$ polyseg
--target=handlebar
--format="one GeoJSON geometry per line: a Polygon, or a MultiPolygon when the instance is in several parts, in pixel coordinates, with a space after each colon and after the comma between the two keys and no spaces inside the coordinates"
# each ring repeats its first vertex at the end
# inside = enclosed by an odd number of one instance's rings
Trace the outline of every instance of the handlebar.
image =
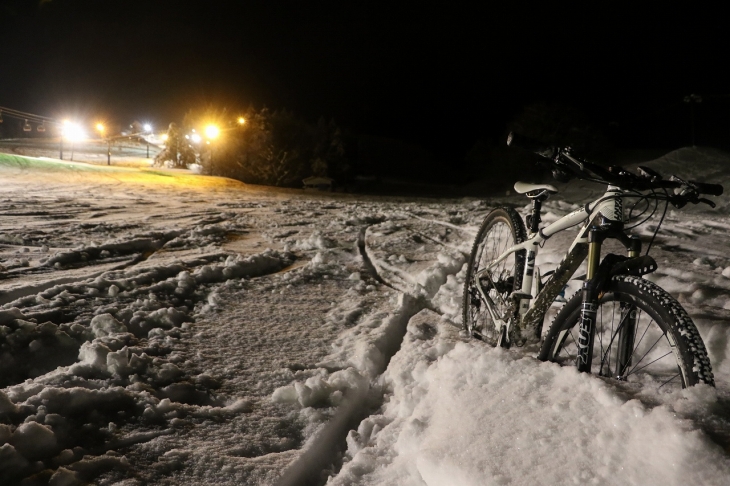
{"type": "Polygon", "coordinates": [[[696,186],[699,193],[704,194],[715,196],[719,196],[723,194],[724,189],[722,185],[718,184],[702,183],[696,182],[692,182],[696,186]]]}
{"type": "Polygon", "coordinates": [[[699,195],[704,194],[716,196],[722,195],[724,189],[722,185],[682,180],[673,176],[669,179],[663,179],[659,174],[648,168],[640,168],[642,175],[635,174],[617,166],[606,168],[579,158],[575,156],[570,148],[552,147],[511,131],[507,138],[507,146],[527,150],[549,160],[555,178],[564,181],[571,175],[575,177],[618,186],[627,189],[642,190],[665,189],[681,189],[681,197],[691,202],[706,202],[699,200],[699,195]]]}

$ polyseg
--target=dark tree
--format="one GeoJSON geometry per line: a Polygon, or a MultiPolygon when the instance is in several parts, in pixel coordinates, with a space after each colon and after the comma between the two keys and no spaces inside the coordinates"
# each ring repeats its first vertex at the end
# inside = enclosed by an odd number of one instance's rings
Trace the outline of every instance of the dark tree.
{"type": "Polygon", "coordinates": [[[341,139],[341,132],[334,122],[326,123],[322,121],[315,126],[308,124],[287,110],[270,111],[265,108],[260,110],[249,109],[245,116],[246,121],[244,125],[231,128],[225,132],[225,139],[220,140],[212,158],[204,164],[206,173],[234,178],[248,183],[289,187],[301,187],[303,179],[312,175],[336,177],[342,181],[348,175],[348,167],[344,154],[344,145],[341,139]]]}
{"type": "Polygon", "coordinates": [[[169,165],[174,168],[186,168],[196,162],[196,155],[188,140],[184,136],[177,124],[171,122],[167,134],[167,139],[165,143],[165,148],[155,157],[154,164],[157,166],[169,165]]]}
{"type": "Polygon", "coordinates": [[[550,145],[564,147],[569,146],[575,149],[581,155],[593,158],[602,158],[610,149],[610,145],[603,132],[582,112],[568,105],[557,103],[540,102],[526,106],[510,123],[509,129],[550,145]]]}

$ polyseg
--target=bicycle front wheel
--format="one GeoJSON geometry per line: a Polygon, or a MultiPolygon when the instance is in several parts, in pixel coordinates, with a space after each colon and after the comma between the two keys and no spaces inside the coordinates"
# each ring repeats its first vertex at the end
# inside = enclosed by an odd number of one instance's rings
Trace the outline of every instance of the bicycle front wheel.
{"type": "MultiPolygon", "coordinates": [[[[599,298],[596,319],[596,333],[594,342],[591,372],[597,375],[643,385],[661,391],[669,391],[704,383],[714,386],[714,380],[709,359],[703,342],[694,324],[688,314],[672,296],[652,282],[633,276],[619,275],[612,278],[599,298]]],[[[541,360],[576,366],[577,348],[582,295],[579,291],[559,312],[547,333],[538,356],[541,360]]]]}
{"type": "Polygon", "coordinates": [[[496,345],[500,332],[487,309],[487,305],[477,286],[478,283],[484,292],[493,303],[499,316],[503,316],[507,309],[511,291],[521,289],[525,255],[525,250],[513,253],[489,271],[489,275],[479,277],[479,273],[509,248],[524,241],[526,237],[525,227],[518,213],[513,208],[498,208],[489,213],[483,221],[473,245],[466,275],[463,299],[463,326],[468,335],[485,341],[492,345],[496,345]]]}

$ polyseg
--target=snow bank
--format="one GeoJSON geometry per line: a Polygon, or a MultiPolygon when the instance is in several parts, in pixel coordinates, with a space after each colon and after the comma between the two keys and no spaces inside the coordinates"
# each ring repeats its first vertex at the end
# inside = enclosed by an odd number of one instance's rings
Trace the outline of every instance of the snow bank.
{"type": "Polygon", "coordinates": [[[276,389],[271,397],[273,401],[279,403],[293,403],[297,402],[303,407],[322,407],[339,405],[343,398],[343,394],[349,390],[368,390],[368,381],[352,367],[329,374],[323,371],[319,374],[308,378],[304,383],[298,382],[276,389]]]}
{"type": "Polygon", "coordinates": [[[677,413],[691,401],[709,406],[717,401],[717,394],[710,388],[680,392],[667,404],[651,409],[634,399],[628,399],[598,378],[579,374],[572,368],[563,368],[509,352],[460,342],[454,330],[433,316],[418,315],[408,326],[408,335],[384,376],[389,396],[381,414],[367,418],[348,438],[349,461],[329,484],[400,484],[404,485],[481,484],[548,485],[572,483],[607,484],[725,484],[730,471],[730,461],[720,448],[677,413]]]}

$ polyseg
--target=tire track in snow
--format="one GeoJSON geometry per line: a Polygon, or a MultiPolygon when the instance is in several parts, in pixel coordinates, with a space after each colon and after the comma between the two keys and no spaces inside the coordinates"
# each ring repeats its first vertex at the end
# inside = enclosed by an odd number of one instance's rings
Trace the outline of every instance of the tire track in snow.
{"type": "Polygon", "coordinates": [[[368,253],[366,245],[366,237],[368,226],[364,226],[361,230],[358,236],[357,246],[364,265],[370,275],[380,283],[394,290],[401,291],[398,289],[383,279],[379,273],[368,253]]]}
{"type": "MultiPolygon", "coordinates": [[[[350,430],[356,429],[359,423],[369,415],[364,409],[363,402],[367,402],[368,396],[368,390],[353,389],[344,398],[335,415],[317,435],[316,439],[307,447],[296,461],[288,467],[278,482],[278,486],[312,486],[325,484],[327,477],[327,473],[331,468],[333,462],[332,458],[340,455],[346,448],[346,438],[350,430]]],[[[338,470],[342,466],[336,465],[338,470]]]]}
{"type": "MultiPolygon", "coordinates": [[[[408,289],[409,285],[415,288],[419,285],[416,278],[405,271],[376,258],[371,255],[367,247],[367,231],[371,225],[361,228],[358,239],[358,250],[368,272],[380,283],[403,294],[407,294],[416,299],[423,302],[423,307],[443,316],[444,312],[436,305],[432,303],[431,298],[436,295],[438,289],[428,297],[421,292],[417,292],[408,289]],[[400,279],[405,286],[386,279],[378,269],[378,265],[400,279]]],[[[407,230],[446,249],[461,255],[464,259],[459,268],[469,258],[469,253],[409,227],[405,227],[407,230]]],[[[428,220],[412,215],[416,218],[429,223],[439,223],[449,227],[457,227],[451,224],[434,220],[428,220]]],[[[445,274],[438,284],[439,288],[446,283],[448,275],[455,275],[459,270],[445,274]]]]}
{"type": "MultiPolygon", "coordinates": [[[[153,255],[169,241],[178,235],[176,234],[157,240],[144,241],[145,245],[132,245],[139,253],[132,258],[114,267],[81,276],[73,277],[63,277],[54,279],[34,285],[17,288],[0,293],[0,306],[23,297],[40,293],[57,285],[62,285],[91,280],[110,272],[118,271],[128,269],[147,260],[153,255]]],[[[57,261],[69,263],[83,260],[80,255],[84,252],[73,250],[62,254],[51,264],[57,261]]],[[[107,249],[110,245],[94,248],[97,254],[107,249]]],[[[118,243],[115,247],[121,247],[118,243]]]]}
{"type": "MultiPolygon", "coordinates": [[[[421,286],[415,277],[400,269],[371,256],[367,246],[367,231],[372,225],[367,225],[361,230],[358,240],[358,248],[366,267],[374,275],[377,280],[390,288],[410,297],[415,304],[410,315],[403,324],[402,331],[397,338],[398,345],[393,349],[388,350],[385,369],[391,357],[400,349],[400,345],[405,335],[408,320],[423,309],[427,309],[436,313],[441,316],[446,315],[439,306],[432,302],[432,298],[437,294],[439,289],[447,282],[448,276],[457,274],[469,257],[469,253],[463,251],[407,226],[405,228],[411,232],[427,239],[440,246],[460,255],[463,259],[453,268],[447,269],[442,275],[438,276],[435,285],[431,285],[433,290],[429,292],[421,286]],[[404,288],[394,282],[386,280],[378,269],[377,263],[397,277],[413,289],[404,288]]],[[[422,218],[410,213],[404,213],[417,219],[428,223],[441,225],[470,233],[468,229],[459,227],[455,225],[441,221],[422,218]]]]}
{"type": "MultiPolygon", "coordinates": [[[[403,281],[414,288],[410,290],[384,278],[375,263],[377,259],[372,257],[367,246],[367,232],[370,226],[364,226],[358,235],[357,246],[364,265],[370,275],[381,284],[400,293],[399,307],[383,334],[388,336],[379,348],[385,360],[372,378],[368,389],[351,389],[345,396],[335,415],[307,445],[299,458],[289,466],[277,484],[281,486],[304,485],[323,485],[333,468],[337,472],[341,466],[338,460],[333,461],[332,457],[339,457],[346,448],[346,439],[349,431],[355,429],[360,422],[383,406],[385,398],[382,388],[377,385],[382,374],[387,369],[391,359],[400,349],[406,334],[408,321],[424,309],[428,309],[442,316],[444,313],[430,300],[447,281],[449,275],[455,275],[461,268],[463,262],[438,276],[436,288],[428,295],[418,283],[416,278],[397,268],[387,268],[395,275],[404,274],[403,281]]],[[[434,241],[449,249],[456,250],[440,242],[434,241]]],[[[459,250],[459,254],[466,259],[466,255],[459,250]]]]}

